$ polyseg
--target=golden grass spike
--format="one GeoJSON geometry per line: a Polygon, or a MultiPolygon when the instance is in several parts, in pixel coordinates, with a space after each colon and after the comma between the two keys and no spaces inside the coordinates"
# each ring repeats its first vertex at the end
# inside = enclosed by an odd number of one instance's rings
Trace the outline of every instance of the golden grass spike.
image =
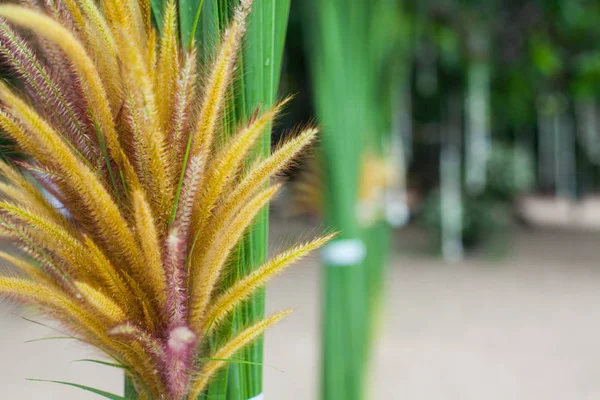
{"type": "Polygon", "coordinates": [[[85,121],[68,99],[65,88],[73,80],[66,77],[67,66],[64,58],[50,45],[43,41],[39,45],[45,47],[45,66],[28,44],[18,34],[2,21],[0,25],[0,52],[7,63],[7,67],[18,75],[28,89],[29,94],[33,101],[55,125],[74,151],[83,159],[93,165],[99,165],[97,155],[93,148],[95,144],[88,134],[88,128],[85,121]],[[48,64],[53,64],[53,68],[47,68],[48,64]]]}
{"type": "MultiPolygon", "coordinates": [[[[110,104],[113,109],[119,106],[119,89],[118,74],[119,72],[116,40],[106,20],[93,0],[77,0],[86,17],[85,22],[86,38],[85,43],[90,54],[94,54],[94,60],[96,64],[98,72],[107,90],[107,94],[110,104]]],[[[72,2],[72,0],[67,1],[72,2]]]]}
{"type": "Polygon", "coordinates": [[[164,384],[158,377],[158,372],[156,368],[163,356],[163,351],[158,340],[149,333],[130,323],[126,323],[110,328],[109,335],[117,340],[130,351],[125,353],[130,357],[127,364],[134,367],[128,369],[127,373],[134,373],[133,380],[139,383],[136,388],[141,392],[149,391],[152,396],[150,398],[157,399],[161,398],[163,394],[168,391],[164,384]]]}
{"type": "Polygon", "coordinates": [[[277,256],[242,279],[234,283],[232,287],[228,289],[216,299],[212,303],[207,313],[202,331],[206,332],[210,329],[216,327],[219,322],[239,304],[243,301],[256,290],[261,287],[271,278],[293,263],[306,256],[307,254],[320,247],[333,238],[336,234],[331,234],[304,244],[296,246],[277,256]]]}
{"type": "Polygon", "coordinates": [[[184,161],[185,155],[187,148],[186,146],[189,140],[193,105],[196,99],[196,71],[197,61],[195,48],[186,54],[181,71],[178,78],[173,107],[173,112],[169,126],[167,141],[171,144],[172,148],[171,155],[174,161],[174,165],[180,166],[180,170],[173,168],[171,172],[173,173],[173,180],[179,179],[181,174],[185,172],[186,163],[184,161]]]}
{"type": "Polygon", "coordinates": [[[83,4],[78,0],[60,0],[64,2],[70,20],[68,23],[63,19],[58,20],[65,26],[73,25],[72,29],[74,34],[86,47],[91,54],[96,54],[97,56],[95,60],[99,71],[107,88],[107,93],[112,107],[117,107],[118,99],[117,83],[115,79],[118,69],[116,61],[116,47],[112,47],[113,52],[111,52],[110,31],[105,38],[94,22],[94,16],[89,17],[90,9],[86,13],[85,8],[90,6],[89,0],[86,0],[89,4],[83,4]]]}
{"type": "Polygon", "coordinates": [[[167,290],[164,271],[162,263],[161,254],[158,236],[151,210],[142,192],[138,190],[132,194],[133,205],[138,238],[143,251],[146,269],[146,274],[148,278],[148,282],[153,294],[158,300],[159,307],[162,308],[165,306],[167,290]]]}
{"type": "Polygon", "coordinates": [[[129,157],[139,177],[140,183],[147,186],[150,179],[147,164],[149,159],[149,155],[145,144],[143,126],[142,116],[144,111],[139,109],[132,93],[127,90],[123,106],[123,112],[125,120],[128,126],[128,132],[131,136],[130,142],[132,142],[132,151],[129,157]]]}
{"type": "Polygon", "coordinates": [[[181,182],[181,188],[175,200],[174,209],[175,214],[172,217],[173,225],[178,227],[180,238],[188,242],[190,230],[194,217],[193,213],[197,200],[198,194],[202,189],[202,183],[206,166],[206,162],[202,156],[197,156],[190,159],[186,170],[181,182]]]}
{"type": "Polygon", "coordinates": [[[108,336],[102,322],[86,311],[78,304],[56,289],[42,284],[36,283],[20,278],[11,278],[0,276],[0,295],[10,296],[18,298],[24,302],[32,302],[42,308],[58,316],[61,321],[74,332],[79,332],[85,334],[85,339],[97,344],[103,345],[106,349],[111,349],[114,347],[112,341],[108,336]]]}
{"type": "Polygon", "coordinates": [[[155,71],[157,62],[157,42],[158,44],[157,34],[155,30],[151,30],[148,36],[147,60],[147,69],[149,73],[150,79],[154,82],[155,77],[156,73],[155,71]]]}
{"type": "Polygon", "coordinates": [[[84,237],[84,243],[93,258],[92,266],[95,268],[95,272],[103,283],[105,288],[110,291],[113,297],[117,302],[128,314],[132,318],[139,321],[144,321],[145,315],[138,303],[140,299],[136,295],[135,291],[126,283],[126,278],[121,275],[110,261],[89,237],[84,237]]]}
{"type": "Polygon", "coordinates": [[[44,198],[44,201],[40,203],[38,199],[30,196],[29,193],[17,186],[8,184],[0,181],[0,193],[2,193],[6,199],[8,199],[15,203],[27,208],[43,216],[49,220],[62,226],[64,226],[64,219],[44,198]]]}
{"type": "Polygon", "coordinates": [[[117,52],[116,41],[105,18],[101,14],[95,2],[91,0],[78,0],[78,1],[88,20],[104,42],[105,48],[109,53],[107,54],[97,54],[100,56],[116,57],[117,52]]]}
{"type": "Polygon", "coordinates": [[[93,244],[90,245],[89,238],[85,238],[84,242],[75,237],[74,233],[25,209],[6,203],[0,203],[0,209],[10,216],[18,219],[28,226],[39,231],[37,234],[33,232],[36,241],[42,244],[45,248],[52,249],[73,265],[82,268],[77,272],[88,281],[101,283],[122,307],[131,307],[132,299],[127,299],[127,293],[130,289],[126,286],[110,263],[93,244]],[[87,242],[88,246],[83,243],[87,242]]]}
{"type": "Polygon", "coordinates": [[[49,17],[23,7],[11,5],[0,5],[0,15],[11,22],[29,29],[58,45],[73,63],[80,77],[81,82],[88,97],[88,102],[94,122],[105,139],[112,156],[120,167],[124,169],[127,178],[133,179],[133,171],[121,148],[112,116],[109,102],[100,77],[92,61],[79,41],[73,36],[71,32],[49,17]]]}
{"type": "MultiPolygon", "coordinates": [[[[146,18],[141,7],[142,5],[140,0],[124,0],[131,15],[132,26],[137,39],[137,43],[139,44],[139,48],[143,53],[146,49],[147,44],[146,23],[146,18]]],[[[147,7],[150,7],[149,3],[147,7]]]]}
{"type": "Polygon", "coordinates": [[[113,301],[103,293],[84,282],[76,282],[75,284],[84,299],[92,306],[96,313],[98,313],[107,319],[111,323],[123,323],[126,318],[124,311],[113,301]]]}
{"type": "Polygon", "coordinates": [[[45,218],[34,211],[5,202],[0,202],[0,212],[4,215],[16,220],[32,230],[31,234],[35,241],[42,247],[53,250],[75,265],[90,266],[90,259],[88,253],[80,241],[75,237],[75,233],[68,229],[45,218]]]}
{"type": "MultiPolygon", "coordinates": [[[[48,155],[40,151],[40,146],[36,138],[28,134],[22,126],[16,122],[12,116],[7,114],[6,112],[0,111],[0,128],[20,145],[23,150],[39,159],[40,161],[45,162],[49,161],[48,155]]],[[[2,93],[8,90],[0,81],[0,98],[2,97],[2,93]]]]}
{"type": "Polygon", "coordinates": [[[151,36],[155,32],[152,28],[151,13],[152,15],[150,0],[138,0],[138,4],[141,14],[147,36],[151,36]]]}
{"type": "MultiPolygon", "coordinates": [[[[83,13],[79,6],[75,0],[64,0],[64,3],[69,16],[73,25],[74,31],[79,35],[77,36],[82,36],[82,40],[88,45],[95,42],[94,34],[92,33],[91,26],[88,25],[83,13]]],[[[64,23],[66,21],[60,21],[64,23]]]]}
{"type": "MultiPolygon", "coordinates": [[[[224,156],[216,157],[217,163],[208,179],[207,188],[204,196],[196,206],[194,231],[206,231],[204,243],[210,243],[216,233],[221,230],[234,214],[259,190],[265,186],[268,179],[273,175],[284,168],[303,148],[311,142],[317,133],[316,129],[309,129],[294,139],[285,144],[265,161],[257,165],[238,185],[232,178],[233,170],[242,162],[229,152],[230,148],[223,149],[224,156]],[[222,192],[231,194],[225,197],[221,203],[216,205],[216,209],[212,209],[215,202],[222,192]]],[[[266,113],[244,132],[238,136],[237,143],[246,146],[255,138],[255,134],[276,115],[278,110],[289,100],[285,100],[270,112],[266,113]],[[258,128],[253,131],[252,127],[258,128]]]]}
{"type": "Polygon", "coordinates": [[[37,267],[22,258],[6,252],[4,251],[0,251],[0,259],[1,259],[15,267],[24,274],[28,277],[36,280],[39,282],[49,285],[53,284],[51,280],[37,267]]]}
{"type": "Polygon", "coordinates": [[[240,349],[252,342],[259,336],[269,327],[273,325],[291,313],[292,312],[288,310],[275,315],[260,322],[246,329],[214,353],[210,358],[214,359],[206,362],[201,370],[197,379],[192,384],[190,391],[189,398],[194,399],[198,397],[203,391],[215,373],[221,368],[227,364],[226,360],[236,353],[240,349]]]}
{"type": "Polygon", "coordinates": [[[318,130],[312,128],[306,130],[295,138],[287,141],[282,146],[266,159],[255,164],[243,178],[242,181],[229,191],[231,193],[213,213],[213,221],[222,221],[226,220],[234,213],[241,204],[245,204],[254,193],[266,184],[270,178],[285,169],[292,160],[307,146],[315,140],[318,130]]]}
{"type": "Polygon", "coordinates": [[[53,207],[37,188],[20,173],[4,162],[0,161],[0,174],[13,184],[0,183],[0,192],[4,193],[10,199],[43,215],[49,220],[62,226],[67,225],[66,220],[55,207],[53,207]]]}
{"type": "MultiPolygon", "coordinates": [[[[138,24],[142,23],[142,17],[139,13],[139,5],[137,4],[137,0],[102,0],[101,3],[105,12],[107,20],[111,23],[114,31],[118,32],[124,30],[134,37],[136,39],[141,39],[139,36],[141,32],[145,32],[145,28],[142,26],[138,26],[138,24]]],[[[143,50],[144,41],[140,43],[139,50],[143,50]]],[[[118,37],[116,41],[120,41],[118,37]]]]}
{"type": "Polygon", "coordinates": [[[17,201],[14,199],[23,199],[28,202],[28,198],[24,197],[25,194],[23,190],[13,185],[8,184],[3,182],[0,182],[0,192],[4,194],[4,196],[14,201],[17,201]]]}
{"type": "Polygon", "coordinates": [[[175,187],[169,180],[170,176],[170,164],[167,159],[168,155],[166,148],[166,135],[161,127],[153,85],[147,69],[147,64],[142,55],[136,47],[133,37],[125,31],[121,31],[123,51],[123,68],[125,76],[125,85],[128,96],[128,110],[138,135],[133,141],[137,144],[139,148],[137,156],[142,168],[143,174],[141,181],[152,204],[158,222],[167,220],[175,187]]]}
{"type": "Polygon", "coordinates": [[[234,21],[225,34],[216,59],[211,68],[211,74],[206,85],[202,101],[201,109],[193,138],[191,155],[197,155],[201,150],[208,151],[212,146],[219,115],[222,109],[225,95],[233,73],[238,51],[246,26],[246,18],[249,12],[252,1],[248,1],[244,0],[235,12],[234,21]]]}
{"type": "MultiPolygon", "coordinates": [[[[35,137],[37,146],[33,154],[43,163],[50,165],[56,165],[69,180],[65,183],[78,195],[78,199],[82,204],[87,217],[93,218],[97,235],[114,249],[121,249],[125,258],[129,261],[129,265],[133,274],[143,279],[143,271],[138,258],[139,253],[136,242],[119,209],[96,175],[74,155],[56,132],[28,106],[0,83],[0,98],[12,106],[12,110],[18,112],[20,117],[26,121],[35,137]]],[[[19,142],[31,142],[30,137],[23,132],[7,132],[21,136],[12,137],[19,142]]],[[[0,125],[2,121],[0,117],[0,125]]]]}
{"type": "MultiPolygon", "coordinates": [[[[67,297],[63,293],[44,285],[17,278],[9,278],[0,276],[0,295],[19,298],[23,302],[32,302],[53,315],[73,332],[77,332],[85,341],[102,349],[109,353],[117,353],[125,356],[129,367],[144,378],[150,384],[154,383],[154,374],[148,366],[148,357],[143,355],[143,349],[139,348],[135,349],[116,340],[109,336],[108,330],[103,322],[87,311],[77,302],[67,297]]],[[[158,389],[155,393],[159,393],[158,389]]]]}
{"type": "Polygon", "coordinates": [[[160,42],[160,51],[158,59],[157,72],[155,78],[155,87],[158,99],[158,112],[162,128],[166,131],[169,127],[170,119],[173,112],[173,107],[177,85],[178,74],[180,69],[180,59],[178,38],[177,7],[175,0],[170,0],[167,4],[164,17],[162,34],[160,42]]]}
{"type": "Polygon", "coordinates": [[[272,122],[279,109],[284,103],[281,104],[266,112],[258,118],[249,126],[241,131],[234,139],[229,142],[213,160],[214,166],[208,172],[208,176],[204,182],[205,188],[205,194],[197,204],[196,209],[195,220],[197,223],[195,230],[200,232],[205,227],[215,205],[222,194],[224,189],[230,184],[245,160],[249,151],[259,137],[272,122]]]}
{"type": "MultiPolygon", "coordinates": [[[[208,232],[204,234],[204,243],[210,243],[218,232],[225,228],[229,220],[239,211],[240,207],[247,203],[252,196],[266,184],[271,177],[281,171],[308,145],[314,140],[318,131],[313,128],[305,131],[295,138],[287,142],[283,145],[265,160],[257,162],[240,182],[235,187],[226,190],[229,194],[214,210],[210,219],[211,223],[203,227],[208,232]]],[[[198,249],[194,256],[193,262],[197,262],[196,258],[201,251],[198,249]]]]}
{"type": "Polygon", "coordinates": [[[217,235],[215,240],[207,246],[207,251],[199,257],[193,257],[189,270],[192,281],[190,299],[191,297],[189,324],[196,332],[201,332],[202,320],[214,289],[220,277],[221,272],[233,248],[239,241],[243,234],[259,212],[276,194],[281,186],[275,185],[258,194],[255,198],[242,208],[240,212],[228,224],[228,228],[217,235]]]}
{"type": "Polygon", "coordinates": [[[43,248],[43,244],[37,243],[36,238],[31,235],[21,226],[0,215],[0,225],[3,231],[8,234],[10,239],[25,253],[31,256],[39,262],[41,266],[47,274],[50,280],[56,284],[55,286],[63,289],[67,292],[72,294],[76,292],[73,282],[72,269],[70,265],[58,261],[47,249],[43,248]]]}
{"type": "Polygon", "coordinates": [[[164,357],[164,352],[160,343],[150,334],[137,326],[133,325],[130,323],[122,323],[110,329],[109,334],[116,336],[122,336],[135,339],[142,343],[148,352],[158,358],[164,357]]]}
{"type": "Polygon", "coordinates": [[[138,306],[141,311],[142,318],[137,321],[140,325],[149,331],[154,332],[161,321],[159,320],[160,310],[156,310],[155,304],[149,296],[151,295],[145,292],[137,281],[123,270],[122,274],[131,291],[131,294],[134,299],[134,304],[138,306]]]}
{"type": "Polygon", "coordinates": [[[30,227],[41,231],[48,235],[49,240],[57,242],[61,244],[68,244],[71,251],[74,251],[77,245],[81,246],[81,244],[76,237],[76,233],[71,229],[63,226],[51,220],[46,219],[44,215],[40,215],[32,210],[6,202],[0,202],[0,210],[7,214],[20,220],[30,227]]]}

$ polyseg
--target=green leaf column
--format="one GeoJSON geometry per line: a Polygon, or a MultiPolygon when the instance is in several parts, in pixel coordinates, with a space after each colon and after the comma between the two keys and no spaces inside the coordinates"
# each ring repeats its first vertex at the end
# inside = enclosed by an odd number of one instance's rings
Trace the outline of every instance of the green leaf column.
{"type": "MultiPolygon", "coordinates": [[[[264,110],[274,105],[280,76],[285,36],[289,12],[290,0],[256,0],[250,18],[240,68],[240,95],[237,99],[238,115],[248,119],[259,107],[264,110]]],[[[242,277],[267,260],[268,236],[268,209],[261,212],[246,239],[241,250],[241,257],[234,275],[242,277]]],[[[262,393],[262,365],[234,364],[230,366],[228,400],[245,400],[253,398],[262,393]]],[[[240,329],[264,317],[265,303],[264,289],[244,306],[239,308],[234,315],[233,330],[240,329]]],[[[239,358],[256,363],[263,363],[263,344],[262,339],[242,350],[239,358]]],[[[263,156],[270,152],[270,134],[265,134],[256,148],[256,156],[263,156]]]]}
{"type": "Polygon", "coordinates": [[[385,203],[383,195],[373,200],[361,198],[363,164],[369,155],[386,164],[389,158],[393,106],[391,95],[401,89],[398,70],[394,67],[398,53],[395,30],[400,21],[396,2],[384,0],[312,0],[305,10],[305,24],[317,113],[322,132],[320,142],[325,174],[325,207],[326,225],[340,232],[338,237],[323,250],[324,266],[322,333],[321,400],[361,400],[367,398],[367,379],[372,343],[375,336],[377,317],[389,248],[389,225],[385,219],[385,203]],[[372,209],[377,216],[366,223],[361,215],[365,209],[372,209]],[[398,83],[396,90],[389,89],[398,83]]]}
{"type": "MultiPolygon", "coordinates": [[[[238,81],[230,88],[231,100],[224,114],[224,124],[231,128],[248,118],[259,108],[263,111],[274,105],[277,93],[290,4],[290,0],[255,0],[248,23],[248,27],[238,65],[238,81]]],[[[193,36],[201,50],[200,61],[203,65],[207,65],[212,57],[220,36],[229,23],[232,13],[239,1],[215,0],[180,0],[180,17],[182,41],[187,44],[193,36]]],[[[233,363],[214,380],[207,392],[210,399],[245,400],[250,399],[262,393],[262,372],[263,344],[261,339],[240,352],[236,358],[250,363],[233,363]]],[[[267,257],[268,233],[268,210],[264,210],[258,217],[239,249],[237,260],[232,266],[228,284],[246,275],[265,261],[267,257]]],[[[264,318],[265,296],[264,289],[235,311],[230,324],[219,332],[217,340],[225,340],[243,328],[264,318]]],[[[255,148],[255,156],[265,156],[270,150],[270,134],[266,133],[255,148]]]]}

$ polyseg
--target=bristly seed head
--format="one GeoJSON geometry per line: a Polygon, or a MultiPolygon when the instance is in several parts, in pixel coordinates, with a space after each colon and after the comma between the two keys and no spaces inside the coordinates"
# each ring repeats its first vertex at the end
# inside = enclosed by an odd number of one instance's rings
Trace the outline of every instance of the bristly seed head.
{"type": "Polygon", "coordinates": [[[191,345],[195,342],[196,336],[188,327],[184,326],[180,326],[175,328],[170,331],[168,342],[168,346],[170,350],[176,353],[181,353],[189,349],[191,345]]]}

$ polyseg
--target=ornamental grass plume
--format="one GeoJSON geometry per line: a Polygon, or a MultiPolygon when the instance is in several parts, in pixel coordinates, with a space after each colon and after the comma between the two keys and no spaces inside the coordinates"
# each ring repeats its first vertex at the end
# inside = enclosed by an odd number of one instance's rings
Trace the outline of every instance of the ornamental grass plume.
{"type": "Polygon", "coordinates": [[[268,186],[269,178],[281,171],[316,136],[316,129],[308,129],[282,145],[268,157],[247,166],[248,153],[279,112],[282,104],[260,113],[225,140],[220,120],[252,0],[241,0],[210,69],[199,84],[195,46],[183,50],[179,39],[176,2],[171,0],[167,3],[160,37],[152,22],[149,0],[44,0],[24,6],[0,4],[0,60],[18,79],[18,87],[0,81],[0,127],[27,157],[16,166],[2,162],[0,188],[6,199],[0,203],[0,232],[14,241],[25,252],[22,260],[3,253],[3,259],[14,262],[17,273],[0,275],[0,294],[24,303],[34,304],[64,325],[76,337],[99,348],[124,368],[142,399],[194,400],[202,393],[213,374],[227,363],[227,359],[288,313],[283,312],[247,328],[214,351],[207,343],[232,310],[277,272],[330,239],[326,236],[293,248],[265,263],[224,291],[219,284],[226,264],[255,216],[276,195],[279,185],[268,186]],[[58,199],[65,209],[59,210],[37,189],[40,185],[58,199]]]}

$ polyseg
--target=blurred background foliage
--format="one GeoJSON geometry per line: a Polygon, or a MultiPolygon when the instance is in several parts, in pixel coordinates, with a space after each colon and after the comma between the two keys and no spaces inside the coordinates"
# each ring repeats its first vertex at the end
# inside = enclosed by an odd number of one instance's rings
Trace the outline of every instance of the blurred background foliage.
{"type": "MultiPolygon", "coordinates": [[[[488,233],[509,229],[516,204],[525,193],[575,200],[597,193],[600,183],[597,165],[600,159],[598,95],[600,91],[600,3],[588,0],[399,0],[387,5],[385,29],[377,29],[356,40],[356,49],[367,43],[375,54],[386,54],[378,49],[386,46],[394,52],[394,60],[388,58],[383,64],[392,71],[380,70],[377,77],[379,88],[398,93],[396,100],[381,102],[379,119],[390,118],[380,131],[387,129],[401,138],[402,149],[399,170],[406,193],[402,196],[413,219],[423,223],[442,251],[440,237],[444,218],[463,222],[446,224],[447,237],[465,234],[466,246],[485,242],[488,233]],[[459,219],[444,214],[444,198],[456,198],[462,215],[459,219]]],[[[317,119],[313,100],[316,87],[310,74],[311,57],[316,57],[306,33],[316,30],[317,21],[302,10],[303,6],[298,1],[292,7],[283,66],[282,91],[298,93],[282,126],[289,127],[290,121],[317,119]]],[[[347,58],[338,65],[338,69],[351,68],[354,62],[347,58]]]]}

